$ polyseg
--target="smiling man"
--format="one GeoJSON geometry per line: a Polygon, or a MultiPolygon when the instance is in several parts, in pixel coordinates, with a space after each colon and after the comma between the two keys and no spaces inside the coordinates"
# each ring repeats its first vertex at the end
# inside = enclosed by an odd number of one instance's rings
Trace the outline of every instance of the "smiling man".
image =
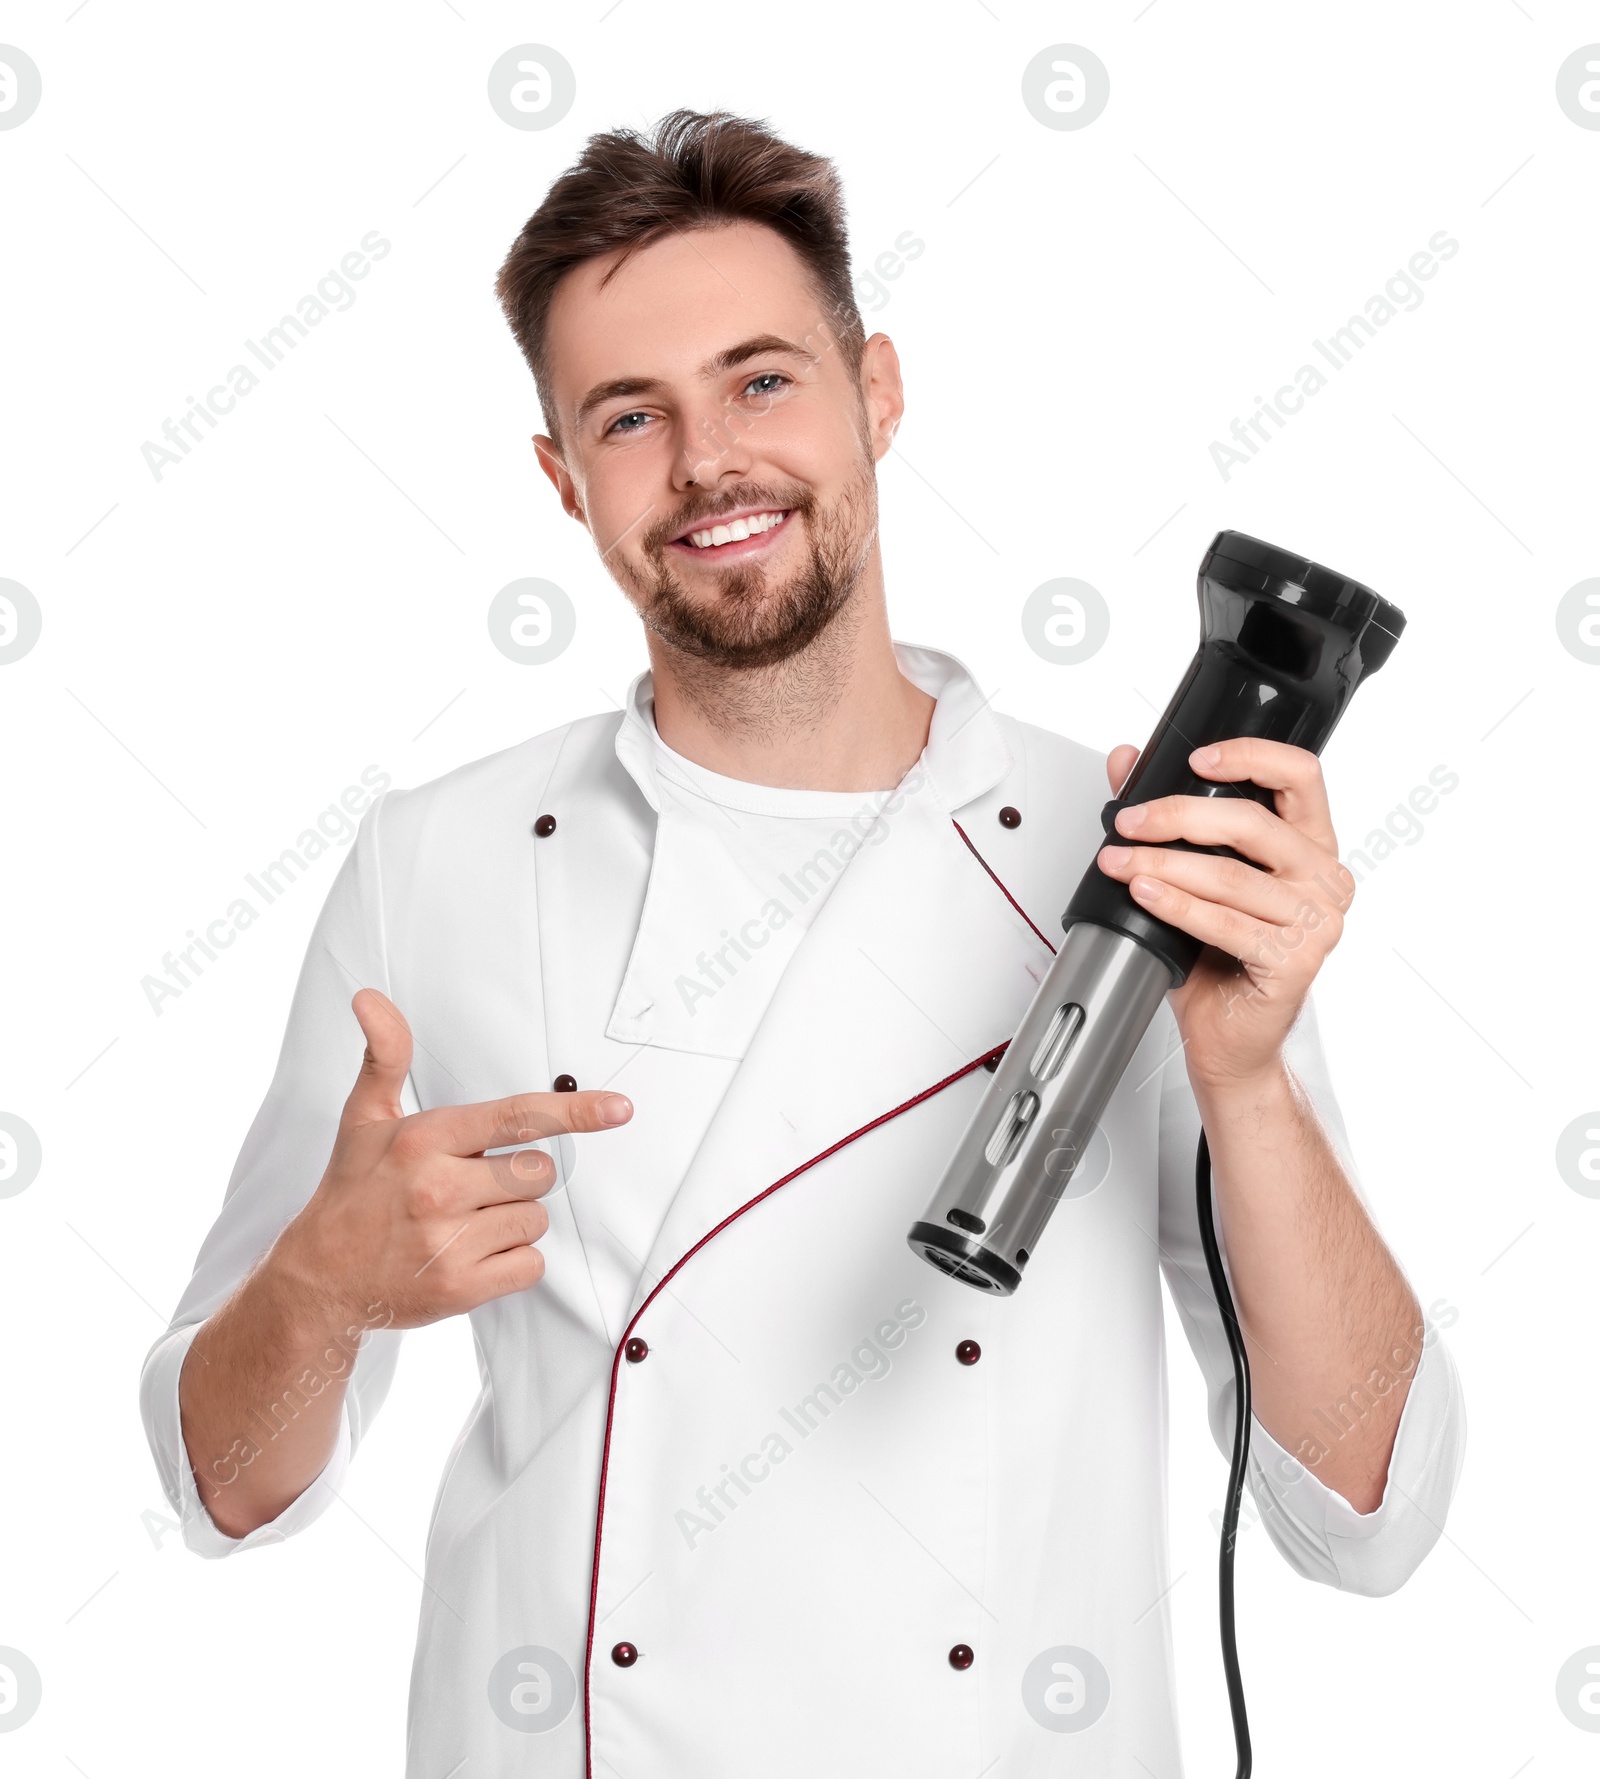
{"type": "Polygon", "coordinates": [[[1207,1384],[1213,1438],[1231,1444],[1233,1378],[1196,1225],[1190,1170],[1202,1126],[1213,1156],[1221,1235],[1256,1376],[1250,1484],[1271,1541],[1301,1576],[1364,1595],[1401,1586],[1440,1534],[1460,1464],[1465,1423],[1453,1364],[1363,1208],[1307,997],[1350,903],[1316,758],[1275,743],[1225,744],[1198,772],[1273,790],[1275,815],[1244,801],[1172,798],[1145,807],[1138,847],[1100,850],[1101,867],[1211,950],[1151,1026],[1017,1298],[987,1300],[919,1263],[905,1243],[1047,963],[1058,910],[1100,844],[1099,807],[1131,765],[995,712],[953,656],[890,638],[875,482],[904,410],[896,349],[856,313],[839,187],[830,165],[743,119],[679,111],[650,133],[596,136],[528,222],[500,272],[499,293],[543,407],[538,463],[641,618],[650,661],[621,711],[583,719],[373,805],[328,897],[299,979],[280,1062],[171,1328],[146,1360],[143,1401],[153,1448],[191,1549],[216,1557],[299,1533],[330,1504],[392,1376],[399,1330],[469,1313],[483,1387],[442,1482],[429,1539],[409,1738],[410,1779],[471,1775],[1007,1774],[1180,1772],[1167,1602],[1163,1273],[1207,1384]],[[1236,846],[1251,864],[1162,846],[1174,840],[1236,846]]]}

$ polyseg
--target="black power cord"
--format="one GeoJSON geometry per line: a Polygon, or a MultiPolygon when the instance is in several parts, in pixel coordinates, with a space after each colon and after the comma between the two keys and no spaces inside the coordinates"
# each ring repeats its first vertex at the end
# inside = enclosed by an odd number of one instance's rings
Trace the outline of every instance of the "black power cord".
{"type": "Polygon", "coordinates": [[[1221,1313],[1234,1370],[1236,1389],[1236,1420],[1221,1539],[1219,1563],[1219,1609],[1222,1652],[1237,1752],[1236,1779],[1250,1779],[1253,1764],[1249,1727],[1236,1646],[1234,1602],[1234,1551],[1250,1443],[1251,1381],[1245,1345],[1224,1268],[1214,1225],[1212,1182],[1208,1141],[1202,1130],[1196,1156],[1196,1197],[1200,1234],[1214,1295],[1221,1313]]]}

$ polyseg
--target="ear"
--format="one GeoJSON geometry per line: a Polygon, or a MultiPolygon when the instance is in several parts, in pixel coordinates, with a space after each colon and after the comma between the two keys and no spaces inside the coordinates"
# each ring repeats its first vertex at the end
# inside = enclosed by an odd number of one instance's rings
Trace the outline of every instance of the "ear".
{"type": "Polygon", "coordinates": [[[898,356],[892,341],[886,334],[878,333],[869,338],[863,350],[860,377],[861,393],[874,462],[880,461],[888,452],[904,414],[904,391],[898,356]]]}
{"type": "Polygon", "coordinates": [[[557,490],[564,510],[568,515],[587,527],[587,523],[574,481],[566,468],[558,446],[550,436],[534,435],[533,441],[540,466],[557,490]]]}

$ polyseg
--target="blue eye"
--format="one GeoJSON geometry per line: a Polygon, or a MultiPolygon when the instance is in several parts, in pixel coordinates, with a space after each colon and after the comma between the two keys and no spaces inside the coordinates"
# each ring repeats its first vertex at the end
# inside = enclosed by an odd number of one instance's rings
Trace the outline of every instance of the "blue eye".
{"type": "MultiPolygon", "coordinates": [[[[744,387],[744,395],[768,396],[777,393],[779,389],[792,383],[793,379],[782,373],[774,371],[760,374],[750,379],[744,387]]],[[[616,434],[626,435],[641,430],[651,417],[647,412],[635,410],[618,416],[605,427],[605,436],[616,434]]]]}

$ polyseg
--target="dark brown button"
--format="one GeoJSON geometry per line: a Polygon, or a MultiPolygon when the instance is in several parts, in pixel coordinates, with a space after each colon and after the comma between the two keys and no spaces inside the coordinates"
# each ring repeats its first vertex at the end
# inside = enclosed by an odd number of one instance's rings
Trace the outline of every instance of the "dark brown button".
{"type": "Polygon", "coordinates": [[[577,1091],[577,1083],[575,1077],[570,1074],[564,1073],[555,1078],[553,1085],[555,1091],[559,1093],[569,1093],[577,1091]]]}
{"type": "Polygon", "coordinates": [[[638,1658],[638,1652],[635,1646],[627,1642],[620,1642],[612,1648],[611,1657],[615,1665],[626,1668],[634,1665],[638,1658]]]}
{"type": "Polygon", "coordinates": [[[970,1366],[978,1362],[981,1356],[981,1348],[977,1342],[969,1338],[960,1342],[954,1351],[959,1363],[965,1366],[970,1366]]]}
{"type": "Polygon", "coordinates": [[[958,1670],[965,1670],[971,1667],[975,1660],[975,1654],[972,1648],[964,1644],[956,1644],[949,1652],[948,1659],[951,1666],[958,1670]]]}
{"type": "Polygon", "coordinates": [[[554,816],[548,813],[540,816],[533,825],[533,833],[540,838],[547,837],[555,832],[557,824],[554,816]]]}
{"type": "Polygon", "coordinates": [[[1019,827],[1022,819],[1020,811],[1012,806],[1003,806],[998,813],[998,818],[1001,825],[1009,830],[1019,827]]]}
{"type": "Polygon", "coordinates": [[[987,1072],[994,1073],[998,1068],[1001,1058],[998,1056],[993,1056],[985,1060],[983,1066],[987,1072]]]}
{"type": "Polygon", "coordinates": [[[628,1362],[636,1364],[643,1361],[647,1357],[649,1350],[646,1341],[638,1337],[633,1337],[627,1341],[624,1350],[625,1356],[628,1362]]]}

